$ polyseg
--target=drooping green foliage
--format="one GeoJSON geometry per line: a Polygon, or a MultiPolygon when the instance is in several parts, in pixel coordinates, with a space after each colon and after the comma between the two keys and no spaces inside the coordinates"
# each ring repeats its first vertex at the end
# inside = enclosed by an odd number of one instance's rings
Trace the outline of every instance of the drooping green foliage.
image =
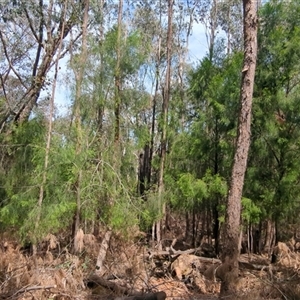
{"type": "Polygon", "coordinates": [[[256,224],[258,223],[260,219],[261,211],[259,207],[255,205],[251,199],[247,198],[243,197],[245,198],[242,198],[242,206],[243,210],[242,211],[242,219],[248,224],[256,224]]]}
{"type": "MultiPolygon", "coordinates": [[[[6,194],[5,205],[0,210],[0,220],[3,225],[18,229],[21,235],[25,239],[33,239],[33,233],[36,215],[37,204],[37,200],[39,196],[39,187],[42,180],[43,168],[43,164],[45,153],[45,132],[44,121],[40,119],[32,119],[32,120],[17,128],[13,135],[13,142],[11,147],[12,155],[14,155],[16,164],[12,164],[6,174],[6,194]]],[[[72,213],[74,206],[72,203],[72,195],[70,192],[70,186],[72,183],[72,173],[73,169],[74,155],[61,140],[56,139],[50,155],[50,161],[47,180],[44,193],[44,206],[43,206],[39,236],[34,238],[38,239],[49,231],[49,227],[55,232],[67,225],[72,217],[72,213]]]]}

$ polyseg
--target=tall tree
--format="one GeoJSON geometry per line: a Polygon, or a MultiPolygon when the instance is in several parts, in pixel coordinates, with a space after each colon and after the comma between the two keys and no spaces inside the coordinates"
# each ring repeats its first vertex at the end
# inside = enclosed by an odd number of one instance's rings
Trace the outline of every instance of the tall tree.
{"type": "MultiPolygon", "coordinates": [[[[50,102],[50,106],[48,120],[48,128],[47,132],[45,152],[44,169],[42,173],[42,181],[40,186],[36,217],[34,237],[35,239],[39,225],[42,209],[42,205],[44,198],[45,186],[47,179],[47,168],[48,170],[50,152],[52,133],[53,126],[54,108],[54,103],[57,80],[59,61],[60,53],[61,55],[63,36],[63,31],[65,24],[64,22],[62,25],[62,30],[59,43],[58,50],[58,56],[55,62],[55,71],[51,97],[50,102]]],[[[65,21],[66,6],[63,9],[63,18],[65,21]]],[[[36,245],[34,242],[33,247],[33,251],[36,255],[37,248],[36,250],[36,245]]]]}
{"type": "MultiPolygon", "coordinates": [[[[0,128],[12,121],[20,123],[27,120],[38,101],[47,81],[49,72],[54,63],[53,61],[59,47],[61,36],[66,40],[72,28],[77,25],[83,8],[81,2],[73,1],[67,1],[67,13],[64,15],[64,4],[60,1],[46,1],[46,4],[43,0],[35,1],[31,0],[29,1],[4,1],[1,5],[1,9],[4,13],[0,25],[0,47],[4,55],[1,59],[1,82],[3,94],[8,95],[5,90],[9,89],[9,77],[12,76],[17,80],[21,88],[17,98],[12,99],[6,96],[6,105],[0,107],[1,112],[0,119],[0,128]]],[[[71,46],[69,41],[63,45],[60,58],[64,56],[69,50],[71,46]]],[[[80,31],[75,39],[78,39],[81,34],[80,31]]]]}
{"type": "MultiPolygon", "coordinates": [[[[89,0],[85,0],[82,5],[84,6],[84,14],[82,24],[82,41],[81,50],[78,56],[78,59],[74,67],[75,83],[75,89],[74,112],[74,118],[76,137],[76,154],[79,158],[82,154],[83,150],[83,140],[82,117],[81,109],[82,103],[82,88],[85,71],[85,68],[87,60],[87,37],[88,22],[89,0]]],[[[74,235],[78,232],[80,225],[81,203],[82,197],[81,193],[82,187],[82,175],[83,171],[82,166],[79,162],[78,175],[75,186],[76,190],[76,210],[74,218],[74,235]]],[[[71,50],[71,60],[74,60],[73,53],[71,50]]]]}
{"type": "Polygon", "coordinates": [[[251,128],[252,100],[256,65],[257,43],[257,20],[256,1],[252,0],[243,0],[244,24],[244,57],[242,73],[242,79],[240,97],[240,108],[238,122],[238,126],[236,146],[232,170],[230,186],[227,202],[224,237],[225,244],[222,254],[222,259],[224,271],[224,276],[221,287],[221,295],[228,295],[236,293],[236,281],[238,278],[238,260],[240,248],[240,229],[241,207],[241,201],[245,174],[247,165],[248,153],[250,144],[251,128]]]}
{"type": "MultiPolygon", "coordinates": [[[[159,205],[162,209],[161,213],[164,218],[166,211],[166,207],[164,202],[163,204],[164,180],[164,173],[165,163],[167,148],[167,139],[168,117],[168,108],[170,99],[171,91],[171,67],[173,36],[172,30],[173,12],[173,0],[168,0],[168,21],[167,44],[167,49],[166,53],[167,59],[167,66],[165,84],[163,92],[162,116],[161,129],[161,140],[160,163],[159,171],[158,190],[158,197],[159,205]]],[[[157,241],[161,248],[161,244],[162,234],[161,236],[162,222],[163,219],[158,221],[156,225],[156,229],[157,241]]]]}

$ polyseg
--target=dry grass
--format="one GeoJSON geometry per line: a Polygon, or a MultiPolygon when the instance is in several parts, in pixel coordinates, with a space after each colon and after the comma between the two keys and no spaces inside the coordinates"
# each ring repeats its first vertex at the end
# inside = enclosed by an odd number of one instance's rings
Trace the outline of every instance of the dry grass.
{"type": "MultiPolygon", "coordinates": [[[[72,255],[65,249],[60,249],[58,239],[52,235],[47,236],[44,242],[44,251],[37,256],[29,256],[22,252],[16,242],[5,239],[0,240],[0,299],[23,300],[35,299],[40,300],[103,299],[113,299],[117,296],[110,290],[101,287],[91,290],[86,288],[84,282],[90,273],[94,271],[95,262],[100,243],[95,236],[89,234],[80,237],[80,247],[81,253],[77,255],[72,255]]],[[[171,263],[166,256],[158,259],[149,258],[146,246],[142,244],[126,242],[120,238],[114,237],[111,242],[110,248],[107,256],[105,276],[118,284],[131,290],[148,292],[153,291],[164,291],[167,295],[167,300],[192,299],[217,299],[220,289],[220,282],[213,278],[208,278],[203,275],[209,266],[202,266],[191,269],[181,281],[172,272],[171,263]]],[[[258,265],[265,264],[260,270],[241,270],[237,286],[238,294],[231,299],[255,300],[270,299],[300,300],[300,278],[299,269],[300,255],[292,251],[284,245],[279,244],[277,253],[278,261],[276,265],[266,265],[266,259],[260,256],[241,257],[249,263],[258,265]]]]}

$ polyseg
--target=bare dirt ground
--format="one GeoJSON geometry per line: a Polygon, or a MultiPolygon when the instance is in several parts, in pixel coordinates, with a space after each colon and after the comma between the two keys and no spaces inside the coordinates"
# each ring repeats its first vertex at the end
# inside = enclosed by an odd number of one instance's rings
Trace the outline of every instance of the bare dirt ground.
{"type": "MultiPolygon", "coordinates": [[[[36,255],[32,256],[29,252],[21,248],[19,244],[11,239],[4,236],[0,239],[0,299],[23,300],[48,300],[123,299],[137,292],[150,293],[161,291],[166,292],[167,300],[184,299],[218,299],[220,288],[220,281],[218,272],[219,261],[215,259],[203,259],[196,254],[188,253],[173,255],[167,255],[154,252],[142,242],[126,242],[116,237],[112,238],[105,265],[104,284],[98,284],[90,280],[94,273],[96,260],[101,240],[91,235],[84,235],[82,251],[76,255],[69,252],[67,247],[61,247],[57,238],[50,234],[36,255]]],[[[240,276],[237,286],[241,299],[300,299],[300,255],[286,244],[280,243],[277,250],[277,264],[271,264],[266,256],[252,255],[242,255],[240,261],[240,276]]],[[[132,296],[129,300],[135,300],[132,296]]]]}

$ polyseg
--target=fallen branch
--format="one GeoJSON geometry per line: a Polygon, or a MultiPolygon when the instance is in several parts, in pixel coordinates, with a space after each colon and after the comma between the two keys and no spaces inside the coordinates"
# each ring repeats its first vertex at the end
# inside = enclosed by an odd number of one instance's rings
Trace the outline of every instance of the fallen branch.
{"type": "Polygon", "coordinates": [[[184,251],[180,250],[176,250],[171,246],[168,250],[162,251],[164,250],[160,251],[150,252],[149,258],[151,259],[153,257],[158,256],[162,256],[167,255],[172,257],[173,258],[180,255],[185,254],[192,254],[197,252],[201,250],[200,248],[189,249],[184,251]]]}
{"type": "Polygon", "coordinates": [[[22,293],[24,293],[35,290],[48,289],[55,288],[58,286],[54,285],[51,285],[47,286],[27,286],[23,288],[12,294],[11,293],[9,294],[1,295],[1,297],[0,299],[13,299],[18,295],[22,293]]]}
{"type": "MultiPolygon", "coordinates": [[[[179,250],[177,251],[173,249],[172,250],[172,246],[169,250],[161,251],[150,252],[149,259],[154,258],[152,257],[167,256],[165,255],[169,256],[174,259],[175,258],[183,254],[190,254],[197,253],[200,249],[201,248],[196,248],[183,251],[179,250]]],[[[221,263],[221,260],[216,258],[211,258],[198,256],[198,259],[203,262],[213,263],[221,263]]]]}
{"type": "Polygon", "coordinates": [[[131,296],[133,295],[137,295],[142,294],[135,291],[134,291],[129,288],[123,287],[115,283],[105,279],[104,278],[99,276],[97,274],[93,274],[89,276],[87,280],[87,286],[92,286],[99,285],[109,289],[115,293],[121,295],[119,294],[131,296]]]}

